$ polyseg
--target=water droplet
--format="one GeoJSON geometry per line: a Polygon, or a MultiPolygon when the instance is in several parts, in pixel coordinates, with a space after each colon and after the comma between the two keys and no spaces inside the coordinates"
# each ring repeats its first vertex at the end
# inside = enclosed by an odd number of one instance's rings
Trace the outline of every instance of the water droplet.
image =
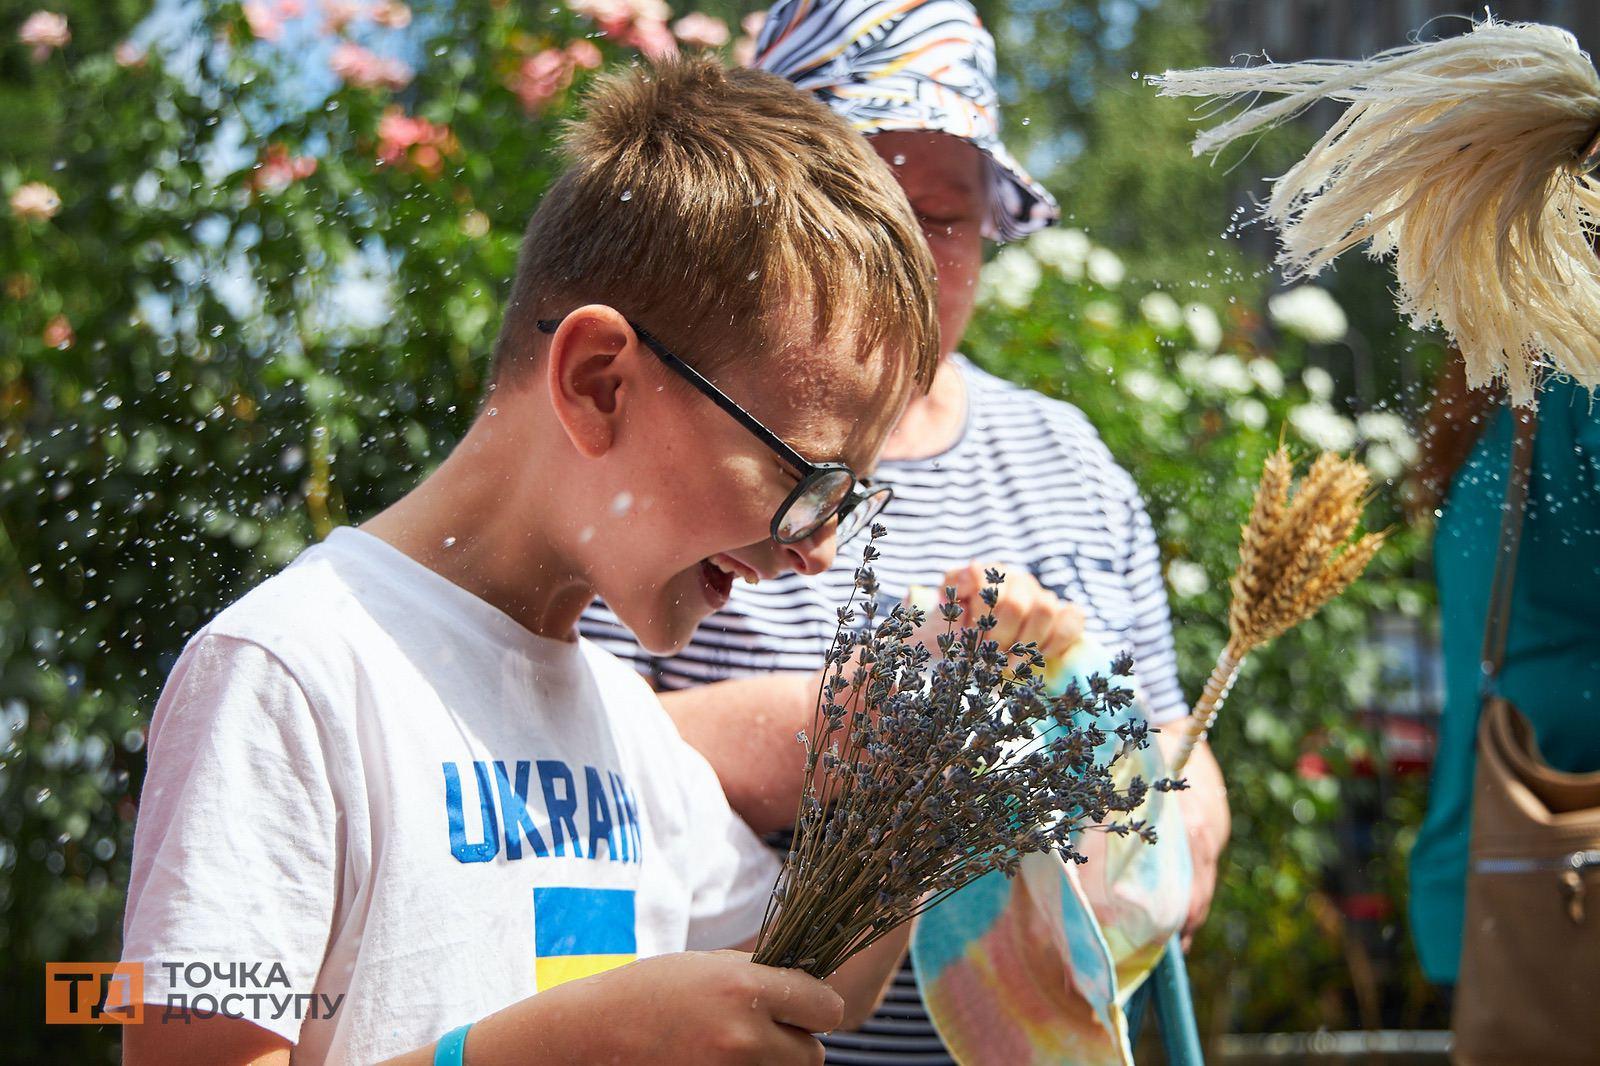
{"type": "Polygon", "coordinates": [[[759,275],[759,271],[751,271],[747,276],[747,281],[755,281],[759,275]]]}
{"type": "Polygon", "coordinates": [[[492,417],[497,415],[498,411],[497,407],[490,407],[486,412],[488,416],[492,417]]]}
{"type": "Polygon", "coordinates": [[[442,547],[448,549],[452,547],[456,544],[457,540],[456,536],[448,536],[442,540],[442,547]]]}
{"type": "Polygon", "coordinates": [[[903,154],[896,154],[893,158],[893,165],[898,166],[903,166],[906,162],[906,156],[903,154]]]}
{"type": "Polygon", "coordinates": [[[631,200],[633,195],[632,190],[628,189],[629,190],[624,190],[620,196],[620,201],[627,202],[631,200]]]}
{"type": "Polygon", "coordinates": [[[632,494],[626,491],[618,493],[614,498],[611,504],[611,509],[613,514],[619,516],[626,514],[631,508],[633,501],[632,494]]]}

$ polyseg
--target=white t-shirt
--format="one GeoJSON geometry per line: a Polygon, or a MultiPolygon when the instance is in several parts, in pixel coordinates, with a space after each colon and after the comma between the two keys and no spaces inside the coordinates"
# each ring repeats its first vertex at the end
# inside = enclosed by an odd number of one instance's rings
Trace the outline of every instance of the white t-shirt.
{"type": "Polygon", "coordinates": [[[755,933],[777,873],[776,861],[729,808],[710,765],[680,738],[655,696],[631,668],[584,640],[567,643],[536,637],[500,611],[373,536],[346,528],[220,614],[191,641],[168,679],[149,733],[149,764],[136,829],[122,958],[145,963],[147,1013],[174,992],[249,1019],[296,1043],[294,1062],[367,1063],[410,1050],[537,991],[641,956],[734,945],[755,933]]]}

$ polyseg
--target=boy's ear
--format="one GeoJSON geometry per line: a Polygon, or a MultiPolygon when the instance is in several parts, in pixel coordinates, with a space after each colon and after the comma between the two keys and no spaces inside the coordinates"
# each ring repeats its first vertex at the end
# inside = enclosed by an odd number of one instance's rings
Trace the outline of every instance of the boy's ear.
{"type": "Polygon", "coordinates": [[[546,364],[546,380],[553,411],[574,446],[584,455],[592,459],[604,454],[614,442],[619,414],[629,380],[629,361],[625,354],[634,334],[624,318],[615,309],[601,305],[587,305],[569,313],[550,340],[546,364]]]}

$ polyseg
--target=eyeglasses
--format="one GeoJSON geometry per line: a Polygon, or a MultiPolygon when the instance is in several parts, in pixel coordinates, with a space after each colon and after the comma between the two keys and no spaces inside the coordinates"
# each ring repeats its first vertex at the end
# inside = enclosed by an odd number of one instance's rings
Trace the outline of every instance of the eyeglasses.
{"type": "MultiPolygon", "coordinates": [[[[814,463],[808,461],[743,408],[639,325],[629,320],[629,326],[652,353],[756,437],[796,472],[800,481],[774,514],[770,528],[772,538],[780,544],[792,544],[807,540],[837,515],[836,542],[843,544],[869,526],[893,498],[889,486],[874,486],[867,478],[858,478],[846,464],[830,462],[814,463]]],[[[554,334],[562,319],[539,320],[535,325],[541,333],[554,334]]]]}

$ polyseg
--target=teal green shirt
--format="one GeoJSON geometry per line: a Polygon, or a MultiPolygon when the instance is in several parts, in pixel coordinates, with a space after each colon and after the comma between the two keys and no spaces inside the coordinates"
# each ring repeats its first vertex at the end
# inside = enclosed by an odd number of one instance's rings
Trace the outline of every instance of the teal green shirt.
{"type": "MultiPolygon", "coordinates": [[[[1600,770],[1600,416],[1584,389],[1556,383],[1541,398],[1531,486],[1513,595],[1508,645],[1499,688],[1532,722],[1543,756],[1552,766],[1569,771],[1600,770]]],[[[1455,982],[1461,945],[1483,633],[1509,463],[1512,427],[1508,411],[1499,409],[1453,482],[1436,534],[1434,551],[1445,677],[1445,700],[1427,814],[1411,856],[1411,921],[1422,965],[1430,980],[1455,982]]]]}

